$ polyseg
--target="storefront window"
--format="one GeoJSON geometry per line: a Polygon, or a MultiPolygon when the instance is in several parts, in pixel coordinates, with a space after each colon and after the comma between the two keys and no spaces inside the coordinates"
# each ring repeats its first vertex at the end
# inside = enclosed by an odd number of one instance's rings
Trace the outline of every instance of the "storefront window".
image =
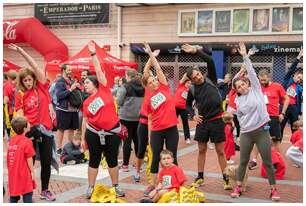
{"type": "Polygon", "coordinates": [[[272,31],[275,32],[288,32],[289,30],[289,8],[273,8],[272,25],[272,31]]]}
{"type": "Polygon", "coordinates": [[[301,8],[293,8],[293,13],[292,26],[292,30],[295,31],[302,31],[303,29],[303,9],[301,8]]]}
{"type": "Polygon", "coordinates": [[[254,9],[253,12],[253,22],[252,31],[257,32],[268,32],[269,30],[269,24],[270,10],[268,9],[254,9]]]}
{"type": "Polygon", "coordinates": [[[249,9],[236,9],[238,10],[234,10],[233,15],[233,32],[236,33],[245,33],[249,32],[249,9]]]}

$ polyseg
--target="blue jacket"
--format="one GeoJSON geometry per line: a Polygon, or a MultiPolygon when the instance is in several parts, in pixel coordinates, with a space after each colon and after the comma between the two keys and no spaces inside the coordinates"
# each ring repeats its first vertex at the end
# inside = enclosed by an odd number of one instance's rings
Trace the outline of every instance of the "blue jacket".
{"type": "MultiPolygon", "coordinates": [[[[57,108],[59,108],[63,110],[68,110],[68,100],[71,93],[70,90],[67,89],[67,84],[66,80],[62,77],[60,77],[56,82],[55,88],[57,99],[57,108]]],[[[71,84],[73,83],[72,81],[71,84]]]]}
{"type": "MultiPolygon", "coordinates": [[[[282,83],[282,85],[286,91],[293,83],[295,83],[292,76],[298,70],[297,65],[300,61],[300,60],[296,58],[289,68],[287,73],[286,74],[282,83]]],[[[302,97],[303,89],[302,85],[298,84],[297,83],[296,90],[296,105],[298,109],[299,114],[301,114],[302,110],[301,112],[302,97]]]]}

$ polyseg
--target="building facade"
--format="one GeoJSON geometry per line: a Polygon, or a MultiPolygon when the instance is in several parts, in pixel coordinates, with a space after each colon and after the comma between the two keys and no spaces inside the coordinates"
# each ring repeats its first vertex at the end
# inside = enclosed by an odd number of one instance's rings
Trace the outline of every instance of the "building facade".
{"type": "MultiPolygon", "coordinates": [[[[242,60],[236,49],[239,41],[247,42],[248,47],[255,47],[259,50],[252,59],[255,69],[266,68],[272,71],[274,81],[280,82],[290,64],[301,49],[303,39],[302,4],[109,4],[109,24],[52,26],[47,27],[69,47],[69,57],[78,52],[91,38],[101,45],[110,45],[110,54],[128,61],[136,61],[139,65],[139,70],[141,70],[148,58],[143,52],[141,44],[146,40],[154,49],[161,48],[161,53],[158,59],[162,67],[174,81],[176,85],[188,66],[197,64],[205,71],[206,64],[196,57],[187,55],[180,51],[180,46],[184,43],[197,44],[203,46],[207,52],[211,53],[216,63],[218,78],[222,78],[225,73],[229,72],[234,74],[239,70],[242,60]]],[[[4,19],[34,17],[34,4],[4,4],[4,19]]],[[[26,65],[20,56],[4,48],[4,57],[20,65],[26,65]]],[[[28,46],[24,45],[33,57],[43,66],[44,64],[42,56],[28,46]]]]}

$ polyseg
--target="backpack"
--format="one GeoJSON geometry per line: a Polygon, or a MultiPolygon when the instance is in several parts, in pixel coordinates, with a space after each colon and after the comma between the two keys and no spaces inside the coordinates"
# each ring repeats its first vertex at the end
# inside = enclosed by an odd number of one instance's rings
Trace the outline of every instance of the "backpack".
{"type": "Polygon", "coordinates": [[[70,95],[68,100],[72,106],[76,108],[80,108],[84,100],[83,99],[82,91],[78,88],[77,88],[73,90],[70,95]]]}

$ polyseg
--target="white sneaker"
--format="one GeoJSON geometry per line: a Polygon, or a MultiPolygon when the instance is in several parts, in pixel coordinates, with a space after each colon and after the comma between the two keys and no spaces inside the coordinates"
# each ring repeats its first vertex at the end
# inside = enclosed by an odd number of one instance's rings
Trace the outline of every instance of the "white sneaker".
{"type": "Polygon", "coordinates": [[[66,164],[69,165],[75,165],[76,163],[76,161],[74,160],[69,160],[71,161],[67,161],[66,164]]]}
{"type": "Polygon", "coordinates": [[[191,144],[191,141],[189,137],[188,139],[186,139],[185,143],[189,145],[191,144]]]}
{"type": "Polygon", "coordinates": [[[227,161],[227,164],[231,164],[229,165],[236,163],[234,161],[230,159],[230,160],[227,161]]]}

